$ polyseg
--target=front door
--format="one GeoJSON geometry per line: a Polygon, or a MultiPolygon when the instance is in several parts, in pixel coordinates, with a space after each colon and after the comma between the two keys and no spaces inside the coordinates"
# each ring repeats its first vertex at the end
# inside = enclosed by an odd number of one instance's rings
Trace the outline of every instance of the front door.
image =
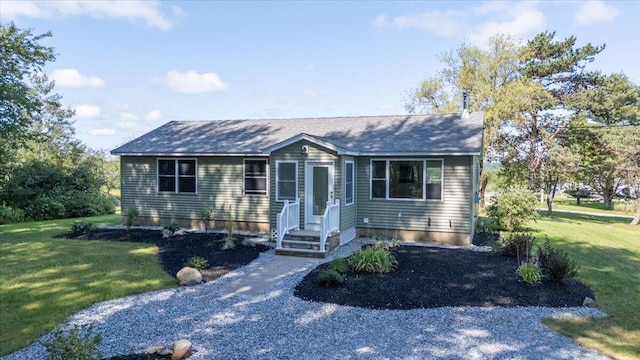
{"type": "Polygon", "coordinates": [[[334,189],[334,167],[333,162],[308,162],[306,166],[305,177],[305,229],[310,230],[320,230],[320,218],[325,212],[327,201],[333,201],[334,189]]]}

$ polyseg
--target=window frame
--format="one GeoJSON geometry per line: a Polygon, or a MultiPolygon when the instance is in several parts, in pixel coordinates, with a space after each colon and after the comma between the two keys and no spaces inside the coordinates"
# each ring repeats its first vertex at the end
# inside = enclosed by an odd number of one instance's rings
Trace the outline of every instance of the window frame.
{"type": "Polygon", "coordinates": [[[356,182],[355,177],[355,162],[352,160],[345,160],[344,172],[345,186],[345,192],[344,196],[345,200],[345,206],[349,206],[354,204],[355,202],[355,186],[356,182]],[[347,195],[347,190],[348,186],[347,179],[348,169],[347,171],[348,166],[346,165],[351,164],[351,193],[352,195],[351,202],[348,202],[347,195]]]}
{"type": "MultiPolygon", "coordinates": [[[[275,202],[282,202],[282,204],[285,200],[294,201],[298,198],[298,183],[299,179],[298,172],[299,168],[297,160],[277,160],[275,166],[276,171],[275,180],[275,202]],[[287,164],[285,163],[294,164],[295,182],[295,187],[294,198],[293,200],[287,199],[281,199],[280,196],[279,181],[280,183],[280,164],[287,164]]],[[[285,181],[291,181],[290,179],[285,181]]]]}
{"type": "Polygon", "coordinates": [[[444,202],[444,158],[371,158],[369,166],[370,179],[369,180],[369,200],[409,201],[442,202],[444,202]],[[423,163],[422,176],[422,198],[394,198],[390,197],[390,162],[400,162],[402,161],[411,161],[415,162],[419,161],[423,163]],[[427,162],[435,162],[440,161],[440,172],[441,176],[440,187],[440,199],[431,199],[427,198],[427,193],[426,189],[427,181],[427,162]],[[383,179],[381,178],[374,178],[373,167],[373,162],[385,162],[385,197],[373,197],[373,180],[380,181],[383,179]]]}
{"type": "MultiPolygon", "coordinates": [[[[262,158],[243,158],[243,171],[242,186],[242,190],[243,196],[268,196],[269,192],[269,163],[268,159],[262,158]],[[246,184],[246,180],[247,176],[246,171],[246,161],[263,161],[265,164],[265,173],[264,177],[265,181],[265,190],[264,194],[260,193],[247,193],[246,184]]],[[[261,178],[263,177],[254,176],[251,178],[261,178]]]]}
{"type": "MultiPolygon", "coordinates": [[[[198,191],[198,158],[172,158],[162,157],[156,159],[156,194],[190,194],[197,195],[198,191]],[[160,190],[160,161],[173,161],[174,165],[174,172],[173,176],[175,181],[174,191],[166,191],[160,190]],[[180,171],[179,167],[180,161],[194,161],[194,175],[180,175],[180,171]],[[180,187],[180,178],[190,178],[194,177],[194,191],[179,191],[180,187]]],[[[170,177],[167,175],[162,175],[162,177],[170,177]]]]}

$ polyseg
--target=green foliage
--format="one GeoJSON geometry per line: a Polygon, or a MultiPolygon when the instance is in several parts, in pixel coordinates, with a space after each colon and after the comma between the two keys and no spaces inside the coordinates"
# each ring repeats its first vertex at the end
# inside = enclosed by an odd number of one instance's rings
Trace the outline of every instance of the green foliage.
{"type": "Polygon", "coordinates": [[[84,325],[82,326],[75,325],[66,333],[60,328],[56,329],[53,334],[53,338],[49,341],[43,344],[47,350],[48,354],[45,360],[98,360],[102,358],[98,346],[102,340],[100,335],[93,335],[93,330],[91,326],[84,325]]]}
{"type": "Polygon", "coordinates": [[[347,272],[349,269],[349,265],[346,259],[344,258],[336,258],[329,263],[329,268],[341,273],[347,272]]]}
{"type": "Polygon", "coordinates": [[[576,262],[571,260],[568,255],[568,253],[562,250],[553,248],[550,243],[549,239],[546,239],[543,247],[539,248],[537,252],[537,257],[545,279],[555,282],[560,282],[567,278],[572,278],[577,275],[579,268],[576,262]]]}
{"type": "Polygon", "coordinates": [[[179,230],[180,230],[180,225],[175,222],[173,222],[164,226],[164,229],[167,230],[171,231],[172,234],[179,230]]]}
{"type": "Polygon", "coordinates": [[[198,270],[204,269],[208,267],[209,266],[208,261],[208,260],[202,257],[198,256],[191,256],[185,264],[185,266],[197,269],[198,270]]]}
{"type": "Polygon", "coordinates": [[[517,269],[517,275],[525,282],[531,285],[538,283],[542,280],[542,273],[540,267],[538,263],[534,261],[528,261],[520,264],[520,265],[517,269]]]}
{"type": "Polygon", "coordinates": [[[23,210],[14,208],[7,206],[3,203],[0,206],[0,224],[5,224],[21,222],[25,220],[25,215],[23,210]]]}
{"type": "Polygon", "coordinates": [[[71,225],[71,234],[74,236],[78,236],[87,234],[95,228],[92,222],[76,222],[71,225]]]}
{"type": "Polygon", "coordinates": [[[139,212],[138,208],[134,206],[131,206],[127,209],[126,220],[125,226],[126,224],[127,231],[129,231],[131,227],[139,216],[139,212]]]}
{"type": "Polygon", "coordinates": [[[512,233],[505,237],[501,237],[497,242],[498,252],[501,255],[511,257],[526,257],[528,258],[531,254],[533,243],[535,239],[533,235],[529,233],[512,233]]]}
{"type": "Polygon", "coordinates": [[[519,188],[511,188],[501,192],[497,197],[492,199],[492,204],[487,207],[487,215],[491,220],[493,225],[503,230],[512,231],[517,231],[521,230],[523,226],[532,220],[536,220],[539,216],[537,209],[537,200],[534,194],[526,190],[519,188]]]}
{"type": "Polygon", "coordinates": [[[328,268],[323,270],[318,273],[318,281],[319,285],[324,286],[336,286],[341,284],[345,281],[344,275],[332,268],[328,268]]]}
{"type": "Polygon", "coordinates": [[[354,252],[347,260],[348,263],[353,270],[359,272],[363,272],[384,273],[389,272],[397,266],[397,261],[391,252],[383,246],[371,245],[373,246],[366,246],[354,252]]]}
{"type": "Polygon", "coordinates": [[[205,228],[205,232],[208,232],[211,224],[214,218],[214,214],[213,209],[207,207],[203,207],[198,211],[197,216],[198,220],[202,222],[205,228]]]}

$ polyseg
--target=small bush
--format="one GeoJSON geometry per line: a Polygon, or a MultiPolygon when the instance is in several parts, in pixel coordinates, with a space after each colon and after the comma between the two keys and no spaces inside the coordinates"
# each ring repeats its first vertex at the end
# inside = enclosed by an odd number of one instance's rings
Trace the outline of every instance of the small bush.
{"type": "Polygon", "coordinates": [[[205,230],[205,233],[209,231],[209,228],[214,218],[214,214],[212,209],[210,208],[205,208],[207,207],[200,209],[197,214],[197,216],[198,220],[202,222],[204,226],[205,230]]]}
{"type": "Polygon", "coordinates": [[[334,286],[339,285],[343,283],[345,279],[343,275],[334,269],[328,268],[330,269],[325,269],[319,272],[318,277],[318,281],[319,285],[324,286],[334,286]]]}
{"type": "Polygon", "coordinates": [[[354,271],[363,272],[384,273],[389,272],[394,269],[397,264],[396,259],[390,251],[382,246],[377,246],[367,246],[354,252],[354,254],[348,258],[347,262],[354,271]]]}
{"type": "Polygon", "coordinates": [[[94,229],[94,225],[90,222],[76,222],[71,225],[71,234],[74,236],[78,236],[87,234],[93,230],[94,229]]]}
{"type": "Polygon", "coordinates": [[[517,269],[517,275],[525,282],[531,285],[538,283],[542,280],[542,273],[540,267],[537,262],[534,261],[522,262],[517,269]]]}
{"type": "Polygon", "coordinates": [[[25,214],[23,210],[17,208],[13,208],[4,204],[0,204],[0,224],[4,224],[15,223],[21,222],[25,220],[25,214]]]}
{"type": "Polygon", "coordinates": [[[198,256],[191,256],[185,264],[185,266],[186,266],[200,270],[207,268],[209,266],[208,261],[208,260],[202,257],[198,256]]]}
{"type": "Polygon", "coordinates": [[[127,211],[126,224],[125,223],[128,232],[129,231],[131,227],[139,216],[139,212],[138,208],[134,206],[130,206],[127,211]]]}
{"type": "Polygon", "coordinates": [[[329,269],[335,270],[336,271],[340,273],[344,273],[348,271],[349,269],[349,264],[348,264],[346,259],[342,258],[336,258],[329,263],[329,269]]]}
{"type": "Polygon", "coordinates": [[[532,247],[534,240],[533,234],[528,233],[514,233],[499,239],[497,243],[498,251],[500,255],[511,257],[526,257],[528,258],[531,254],[532,247]]]}
{"type": "Polygon", "coordinates": [[[60,328],[56,329],[53,334],[53,339],[43,344],[48,353],[46,360],[97,360],[102,358],[98,346],[102,339],[100,335],[93,335],[91,326],[84,325],[82,326],[74,325],[72,329],[67,334],[60,328]]]}
{"type": "Polygon", "coordinates": [[[566,252],[559,249],[556,249],[551,246],[548,239],[544,242],[544,246],[538,249],[537,254],[538,259],[544,278],[554,282],[560,282],[567,278],[572,278],[577,275],[579,268],[576,262],[571,260],[566,252]]]}
{"type": "Polygon", "coordinates": [[[504,191],[496,197],[492,198],[492,203],[487,208],[487,214],[493,224],[502,230],[513,231],[519,231],[528,221],[535,220],[539,217],[537,210],[537,200],[534,194],[524,189],[515,188],[504,191]]]}
{"type": "Polygon", "coordinates": [[[164,229],[167,230],[171,231],[172,234],[180,230],[180,226],[175,222],[170,223],[172,224],[168,224],[164,226],[164,229]]]}

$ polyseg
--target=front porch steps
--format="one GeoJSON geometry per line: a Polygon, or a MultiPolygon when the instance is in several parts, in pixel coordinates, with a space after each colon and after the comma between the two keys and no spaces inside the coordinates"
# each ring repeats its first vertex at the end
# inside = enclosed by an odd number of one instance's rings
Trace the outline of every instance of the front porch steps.
{"type": "Polygon", "coordinates": [[[300,230],[290,230],[283,238],[281,248],[276,249],[276,255],[323,258],[330,252],[340,244],[340,234],[337,232],[329,236],[325,245],[325,251],[320,251],[320,231],[300,230]]]}

